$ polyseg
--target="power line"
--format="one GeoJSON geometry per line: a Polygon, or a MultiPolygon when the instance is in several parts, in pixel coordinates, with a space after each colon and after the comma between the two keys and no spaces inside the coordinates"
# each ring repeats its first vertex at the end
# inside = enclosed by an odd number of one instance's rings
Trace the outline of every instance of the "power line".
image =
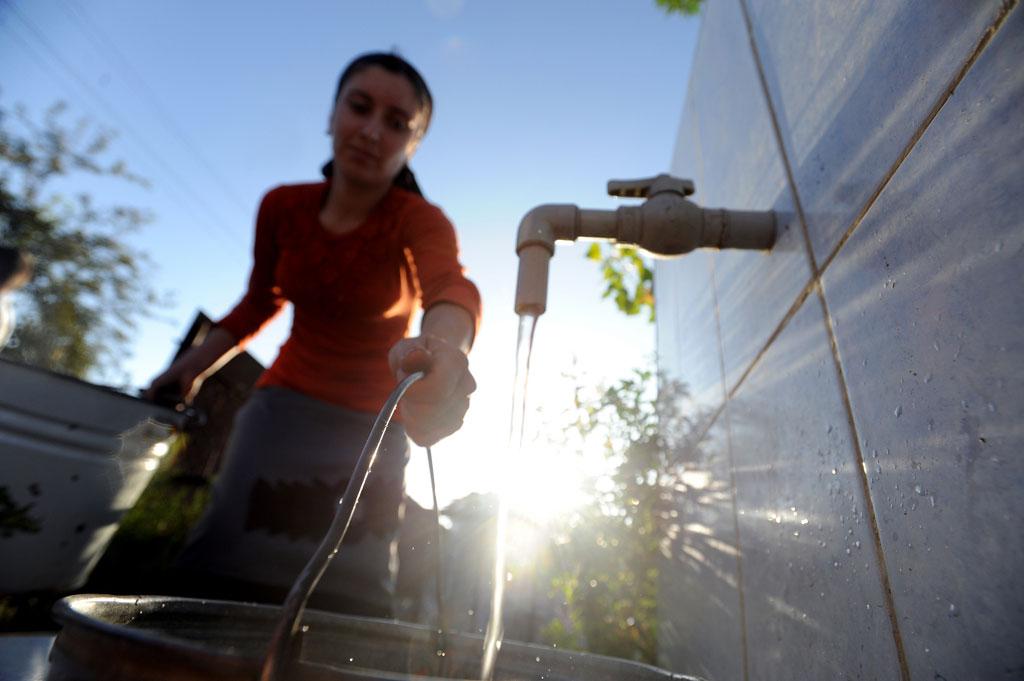
{"type": "Polygon", "coordinates": [[[114,43],[88,15],[87,11],[81,7],[81,3],[64,0],[62,5],[70,16],[77,22],[91,42],[102,52],[113,55],[113,59],[107,58],[108,63],[117,70],[121,70],[129,78],[123,78],[124,82],[139,95],[142,100],[146,101],[161,123],[208,172],[225,196],[231,199],[244,215],[253,208],[247,202],[241,199],[230,181],[215,168],[169,115],[157,96],[135,68],[114,43]]]}
{"type": "MultiPolygon", "coordinates": [[[[10,0],[0,0],[11,10],[46,50],[54,61],[113,119],[133,138],[135,143],[155,161],[177,186],[178,190],[195,203],[188,206],[192,210],[201,209],[207,221],[215,227],[219,236],[227,240],[225,243],[235,249],[239,244],[241,237],[227,228],[224,221],[210,204],[184,180],[162,156],[148,144],[142,136],[93,88],[91,84],[72,67],[32,21],[27,18],[10,0]]],[[[23,45],[29,46],[22,40],[23,45]]]]}

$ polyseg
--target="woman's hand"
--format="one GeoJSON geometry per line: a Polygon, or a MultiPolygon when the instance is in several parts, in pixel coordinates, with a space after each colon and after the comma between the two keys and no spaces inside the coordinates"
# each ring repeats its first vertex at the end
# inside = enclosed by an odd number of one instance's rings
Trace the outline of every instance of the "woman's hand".
{"type": "Polygon", "coordinates": [[[153,379],[150,385],[143,394],[143,398],[149,401],[156,401],[161,393],[171,393],[186,404],[190,404],[201,387],[203,380],[202,374],[207,367],[200,367],[195,360],[195,353],[186,352],[165,371],[153,379]]]}
{"type": "Polygon", "coordinates": [[[216,327],[207,334],[202,344],[190,348],[171,364],[169,368],[152,381],[150,386],[143,394],[144,400],[155,401],[161,391],[170,391],[186,404],[190,404],[199,390],[205,377],[214,373],[238,353],[234,337],[222,328],[216,327]]]}
{"type": "Polygon", "coordinates": [[[425,377],[411,386],[401,401],[399,409],[408,435],[419,446],[429,446],[460,429],[469,404],[469,396],[476,388],[476,383],[469,370],[467,357],[461,349],[438,336],[424,335],[418,337],[402,339],[392,347],[389,353],[389,363],[392,371],[398,381],[417,371],[425,371],[425,377]]]}

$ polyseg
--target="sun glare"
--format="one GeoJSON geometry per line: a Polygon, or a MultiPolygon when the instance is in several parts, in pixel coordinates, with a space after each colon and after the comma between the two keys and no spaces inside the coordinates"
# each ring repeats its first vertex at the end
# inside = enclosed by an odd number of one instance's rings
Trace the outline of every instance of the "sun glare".
{"type": "Polygon", "coordinates": [[[514,455],[502,485],[501,493],[505,495],[511,512],[525,517],[537,523],[545,523],[566,515],[583,504],[588,499],[583,487],[583,471],[578,464],[578,457],[573,453],[567,453],[553,448],[524,445],[523,451],[514,455]]]}

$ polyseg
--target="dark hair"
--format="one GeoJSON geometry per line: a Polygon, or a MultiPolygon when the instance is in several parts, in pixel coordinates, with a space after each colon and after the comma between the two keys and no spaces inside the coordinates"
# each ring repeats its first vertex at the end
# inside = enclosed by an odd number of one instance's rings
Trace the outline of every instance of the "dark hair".
{"type": "MultiPolygon", "coordinates": [[[[372,66],[377,66],[391,73],[403,76],[411,85],[424,117],[421,135],[425,133],[432,117],[433,101],[429,88],[420,73],[409,63],[395,53],[373,52],[360,55],[351,61],[344,70],[339,78],[333,102],[336,103],[345,84],[354,76],[372,66]]],[[[405,164],[393,181],[393,185],[423,195],[409,166],[405,164]]],[[[333,160],[327,162],[322,168],[323,175],[329,179],[333,174],[333,160]]]]}

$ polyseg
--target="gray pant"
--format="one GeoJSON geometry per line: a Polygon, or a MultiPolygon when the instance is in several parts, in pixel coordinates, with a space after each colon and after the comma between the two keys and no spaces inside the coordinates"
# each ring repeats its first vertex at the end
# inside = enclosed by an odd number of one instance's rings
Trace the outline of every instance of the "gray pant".
{"type": "MultiPolygon", "coordinates": [[[[286,592],[313,553],[328,528],[376,415],[354,412],[279,386],[259,388],[236,416],[223,467],[215,482],[211,502],[179,560],[179,567],[192,576],[209,574],[212,582],[227,579],[271,588],[269,593],[286,592]]],[[[404,492],[404,469],[410,452],[404,430],[394,422],[388,429],[343,544],[317,588],[316,593],[339,601],[370,605],[368,612],[390,612],[396,567],[396,544],[404,492]]]]}

